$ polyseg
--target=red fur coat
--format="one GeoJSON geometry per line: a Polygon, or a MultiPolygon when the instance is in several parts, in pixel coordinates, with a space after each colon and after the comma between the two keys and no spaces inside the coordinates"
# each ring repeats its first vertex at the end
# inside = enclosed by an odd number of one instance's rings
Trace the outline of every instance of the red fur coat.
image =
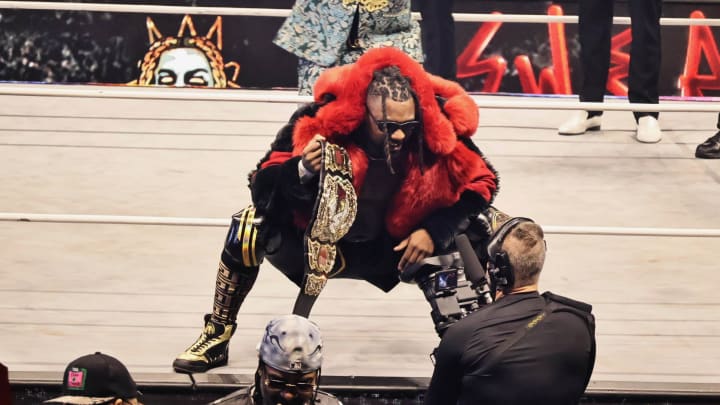
{"type": "Polygon", "coordinates": [[[409,78],[422,110],[424,142],[435,157],[433,164],[422,171],[416,164],[410,166],[399,190],[393,198],[386,214],[386,227],[391,236],[401,239],[413,232],[424,219],[439,209],[454,206],[465,191],[476,193],[488,205],[497,191],[497,175],[469,139],[478,127],[478,107],[458,84],[427,74],[420,65],[402,52],[393,48],[380,48],[369,51],[353,64],[330,69],[321,75],[314,88],[315,106],[313,113],[299,117],[291,127],[292,143],[283,145],[279,135],[271,150],[259,164],[259,169],[266,169],[286,162],[301,155],[302,151],[315,134],[322,134],[332,142],[346,147],[353,165],[354,185],[359,194],[367,171],[368,159],[364,151],[350,140],[348,135],[361,125],[366,116],[366,92],[374,71],[390,65],[398,66],[404,76],[409,78]],[[441,111],[436,96],[446,99],[441,111]],[[329,94],[333,97],[333,101],[325,103],[329,94]]]}

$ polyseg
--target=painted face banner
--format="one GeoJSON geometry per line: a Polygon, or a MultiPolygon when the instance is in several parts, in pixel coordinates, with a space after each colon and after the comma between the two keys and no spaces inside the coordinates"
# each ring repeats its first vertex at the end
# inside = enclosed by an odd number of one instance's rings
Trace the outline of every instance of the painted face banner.
{"type": "Polygon", "coordinates": [[[241,66],[236,62],[225,62],[222,53],[223,38],[222,25],[222,17],[218,16],[205,35],[199,35],[195,28],[192,17],[187,15],[183,18],[176,36],[163,35],[151,17],[147,17],[146,24],[150,46],[140,65],[140,74],[138,79],[130,84],[147,85],[157,85],[179,87],[213,87],[217,88],[234,87],[239,87],[236,82],[241,66]],[[226,75],[228,68],[232,72],[230,76],[226,75]]]}

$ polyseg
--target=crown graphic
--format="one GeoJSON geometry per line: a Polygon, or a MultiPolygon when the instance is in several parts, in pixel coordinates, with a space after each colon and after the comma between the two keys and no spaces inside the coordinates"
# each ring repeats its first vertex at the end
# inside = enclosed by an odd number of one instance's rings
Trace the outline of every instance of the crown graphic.
{"type": "MultiPolygon", "coordinates": [[[[222,50],[222,16],[217,16],[215,21],[208,31],[204,38],[211,40],[214,34],[216,38],[215,44],[219,50],[222,50]]],[[[176,37],[181,38],[186,36],[186,31],[188,32],[190,37],[198,37],[191,15],[185,15],[180,24],[176,37]]],[[[151,44],[165,37],[159,30],[151,17],[146,17],[146,24],[149,42],[151,44]]]]}
{"type": "Polygon", "coordinates": [[[191,16],[186,14],[182,19],[176,36],[163,34],[150,16],[146,17],[146,25],[150,47],[143,61],[139,63],[141,70],[141,76],[134,84],[150,85],[152,72],[161,53],[170,47],[185,44],[196,47],[205,53],[214,69],[214,76],[220,87],[231,87],[238,88],[237,79],[240,69],[240,64],[236,62],[225,62],[221,52],[223,45],[222,16],[217,16],[205,35],[199,35],[191,16]],[[234,69],[229,77],[223,72],[227,69],[234,69]]]}

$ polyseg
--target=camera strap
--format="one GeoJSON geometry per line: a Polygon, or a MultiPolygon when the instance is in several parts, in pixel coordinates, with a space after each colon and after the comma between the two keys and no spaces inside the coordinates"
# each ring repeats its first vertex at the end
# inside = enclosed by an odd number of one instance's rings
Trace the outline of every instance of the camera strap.
{"type": "Polygon", "coordinates": [[[519,329],[499,346],[487,354],[483,362],[483,366],[478,370],[469,375],[473,376],[483,376],[499,363],[504,353],[522,339],[528,332],[536,327],[546,319],[556,306],[556,304],[546,299],[545,304],[539,314],[534,317],[526,324],[519,329]]]}

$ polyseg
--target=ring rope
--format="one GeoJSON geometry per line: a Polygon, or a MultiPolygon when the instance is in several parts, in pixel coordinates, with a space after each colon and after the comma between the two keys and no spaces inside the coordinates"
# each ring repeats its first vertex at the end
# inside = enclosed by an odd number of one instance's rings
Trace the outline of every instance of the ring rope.
{"type": "MultiPolygon", "coordinates": [[[[288,17],[290,9],[251,8],[219,7],[164,6],[156,5],[109,4],[68,2],[66,3],[52,2],[0,1],[0,8],[9,9],[82,11],[157,14],[177,14],[269,17],[288,17]]],[[[453,17],[456,22],[497,22],[520,23],[561,23],[578,24],[578,16],[573,15],[561,16],[555,16],[531,14],[505,14],[493,13],[489,14],[477,13],[453,13],[453,17]]],[[[710,26],[720,26],[720,19],[712,18],[699,19],[691,18],[660,18],[660,24],[667,26],[689,26],[693,25],[710,26]]],[[[617,25],[630,25],[632,20],[628,17],[613,17],[613,23],[617,25]]],[[[412,13],[413,19],[421,20],[419,12],[412,13]]]]}
{"type": "MultiPolygon", "coordinates": [[[[207,227],[225,227],[229,226],[229,220],[225,219],[190,217],[167,217],[143,216],[109,215],[49,214],[0,212],[0,221],[9,222],[66,223],[101,224],[142,225],[184,226],[207,227]]],[[[720,237],[720,229],[700,228],[667,228],[645,227],[612,227],[590,226],[564,226],[544,225],[543,230],[549,234],[584,235],[640,236],[673,237],[720,237]]]]}
{"type": "MultiPolygon", "coordinates": [[[[129,99],[175,100],[196,101],[216,101],[261,102],[295,104],[311,102],[312,97],[289,94],[267,94],[269,92],[232,90],[171,88],[150,87],[146,88],[129,87],[87,86],[80,88],[76,86],[43,84],[18,86],[14,85],[0,85],[0,95],[20,96],[69,97],[129,99]]],[[[607,111],[664,112],[710,112],[717,113],[720,108],[717,102],[692,101],[682,102],[663,102],[656,104],[629,103],[625,101],[591,102],[560,101],[552,100],[492,100],[496,96],[484,97],[472,96],[479,108],[498,109],[566,110],[607,111]]]]}

